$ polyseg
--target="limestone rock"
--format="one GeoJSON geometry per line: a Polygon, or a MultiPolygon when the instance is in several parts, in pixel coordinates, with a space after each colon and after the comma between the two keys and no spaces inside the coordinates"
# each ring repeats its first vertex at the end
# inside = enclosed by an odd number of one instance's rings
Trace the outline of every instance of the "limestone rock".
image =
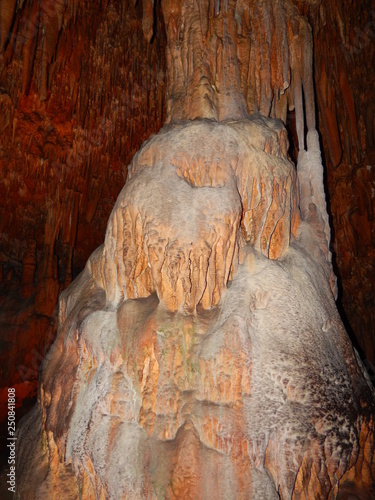
{"type": "MultiPolygon", "coordinates": [[[[144,145],[130,165],[128,179],[109,219],[104,244],[93,253],[81,275],[60,295],[58,335],[44,362],[39,387],[38,404],[18,430],[17,486],[20,497],[126,498],[343,498],[348,494],[370,499],[375,485],[374,440],[374,390],[339,318],[334,299],[337,290],[331,264],[330,237],[319,140],[315,125],[311,28],[291,1],[263,2],[163,1],[158,11],[150,1],[143,2],[143,31],[147,40],[152,41],[154,27],[164,23],[166,31],[167,87],[167,125],[144,145]],[[297,168],[289,161],[287,136],[282,121],[287,106],[295,107],[298,148],[297,168]]],[[[48,50],[41,55],[41,99],[45,98],[45,70],[52,56],[48,50]]],[[[50,277],[53,259],[51,247],[46,248],[45,275],[50,277]]],[[[62,25],[50,22],[48,40],[53,40],[62,25]]],[[[46,219],[46,234],[55,235],[54,217],[46,219]]],[[[61,10],[58,18],[75,15],[61,10]]],[[[33,48],[29,44],[24,50],[31,55],[33,48]]],[[[23,73],[27,82],[28,65],[23,73]]]]}
{"type": "Polygon", "coordinates": [[[69,492],[70,498],[211,498],[214,491],[217,498],[336,498],[350,490],[369,499],[374,485],[374,392],[356,357],[336,309],[320,252],[308,254],[318,243],[306,222],[301,222],[293,237],[293,220],[299,218],[294,166],[286,160],[281,141],[284,136],[281,124],[258,119],[218,123],[206,120],[170,126],[144,144],[129,169],[130,175],[110,217],[105,242],[91,257],[84,271],[60,297],[59,334],[43,366],[38,405],[20,430],[18,455],[19,493],[23,499],[69,492]],[[36,466],[40,471],[37,481],[27,481],[36,466]],[[278,239],[267,239],[276,229],[283,218],[278,239]],[[34,434],[29,430],[33,422],[43,422],[34,434]],[[250,209],[254,216],[244,217],[250,209]]]}
{"type": "Polygon", "coordinates": [[[298,218],[295,168],[286,158],[285,137],[282,124],[269,126],[264,118],[238,122],[218,123],[211,121],[197,121],[166,129],[148,141],[136,156],[130,168],[129,181],[120,195],[110,219],[103,251],[104,287],[109,298],[117,302],[126,298],[146,297],[156,290],[160,300],[164,301],[170,310],[184,309],[192,312],[200,302],[206,309],[218,304],[228,280],[236,271],[238,263],[238,250],[247,241],[267,257],[276,258],[287,251],[292,231],[296,231],[298,218]]]}
{"type": "MultiPolygon", "coordinates": [[[[101,3],[68,1],[34,0],[30,2],[0,1],[0,295],[1,391],[12,385],[17,386],[17,404],[21,405],[36,394],[39,367],[56,333],[55,310],[59,294],[84,267],[89,256],[103,241],[108,218],[126,178],[126,168],[143,141],[162,126],[164,115],[163,75],[164,59],[159,57],[161,37],[151,46],[141,35],[142,14],[133,2],[109,2],[101,3]]],[[[6,418],[6,406],[0,397],[0,422],[6,418]]]]}
{"type": "MultiPolygon", "coordinates": [[[[124,181],[127,165],[144,140],[160,129],[164,120],[164,101],[178,98],[178,93],[166,92],[165,26],[159,3],[126,1],[94,2],[70,0],[63,2],[2,0],[0,7],[0,191],[0,303],[1,375],[4,395],[9,384],[17,385],[20,405],[35,393],[39,366],[57,330],[53,312],[60,291],[82,270],[89,255],[103,241],[107,220],[124,181]]],[[[373,34],[374,13],[370,1],[356,0],[343,4],[335,0],[325,2],[293,0],[295,4],[311,25],[314,42],[314,77],[318,107],[320,137],[323,147],[334,237],[333,244],[342,291],[339,299],[355,336],[370,364],[375,360],[374,201],[374,105],[371,94],[375,83],[372,61],[374,54],[373,34]]],[[[289,153],[297,160],[298,139],[295,128],[294,78],[300,65],[293,66],[291,53],[298,63],[302,53],[300,29],[306,41],[309,37],[308,28],[296,9],[281,2],[237,1],[234,9],[230,1],[227,16],[228,33],[236,46],[224,49],[220,17],[225,13],[225,2],[200,2],[198,29],[193,35],[204,58],[204,66],[216,60],[215,79],[207,70],[196,93],[207,96],[200,100],[215,117],[220,103],[233,99],[217,75],[240,76],[235,103],[243,95],[250,112],[281,118],[286,124],[292,142],[289,153]],[[237,74],[227,63],[239,59],[237,74]]],[[[179,24],[179,9],[172,4],[174,29],[182,36],[174,41],[186,47],[176,67],[188,69],[186,35],[193,36],[179,24]]],[[[5,417],[5,402],[0,395],[0,419],[5,417]]]]}

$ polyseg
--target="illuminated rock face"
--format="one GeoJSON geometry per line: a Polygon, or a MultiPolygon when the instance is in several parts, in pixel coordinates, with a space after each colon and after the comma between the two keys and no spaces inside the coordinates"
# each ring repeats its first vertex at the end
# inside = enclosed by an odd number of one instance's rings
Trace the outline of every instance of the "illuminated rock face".
{"type": "MultiPolygon", "coordinates": [[[[328,217],[326,212],[320,151],[315,127],[311,64],[312,42],[308,25],[288,1],[262,7],[263,16],[276,19],[276,7],[283,13],[277,35],[285,38],[284,52],[278,55],[287,62],[283,91],[290,85],[296,108],[299,151],[297,170],[288,158],[286,131],[276,111],[274,119],[248,114],[256,104],[241,88],[242,52],[236,49],[252,10],[245,2],[208,2],[205,9],[190,1],[161,3],[168,40],[168,125],[142,146],[130,165],[128,178],[109,219],[104,244],[93,253],[84,270],[60,297],[58,336],[43,364],[38,404],[23,423],[18,435],[18,492],[22,498],[251,498],[344,498],[351,494],[371,499],[375,478],[374,447],[374,393],[340,320],[334,300],[336,285],[330,262],[328,217]],[[179,58],[186,63],[181,86],[176,68],[179,58]],[[210,56],[214,36],[219,40],[218,60],[210,56]],[[219,58],[224,64],[210,81],[219,58]]],[[[145,2],[143,27],[147,38],[152,38],[152,3],[145,2]]],[[[276,93],[269,103],[280,110],[276,93]]],[[[267,102],[267,91],[260,102],[267,102]]]]}
{"type": "MultiPolygon", "coordinates": [[[[182,9],[167,3],[120,0],[105,2],[75,1],[32,0],[28,1],[2,0],[0,6],[0,190],[2,202],[0,206],[0,360],[3,383],[0,389],[0,422],[6,415],[5,395],[9,384],[17,387],[17,406],[36,394],[39,365],[56,333],[55,308],[59,294],[83,268],[89,255],[103,241],[108,218],[126,177],[126,168],[144,140],[160,129],[165,119],[207,116],[217,120],[233,116],[229,104],[238,103],[237,118],[255,112],[285,120],[292,140],[291,149],[293,158],[297,157],[297,138],[295,132],[296,98],[302,82],[302,60],[309,61],[312,56],[301,42],[311,36],[307,22],[293,7],[282,2],[228,2],[228,10],[234,13],[235,22],[228,15],[226,28],[233,43],[231,47],[222,45],[225,2],[199,2],[202,11],[197,14],[186,6],[182,9]],[[166,79],[166,57],[174,64],[176,80],[166,79]],[[168,20],[169,37],[173,42],[166,52],[166,23],[161,17],[162,9],[168,20]],[[199,20],[191,30],[182,18],[190,15],[199,20]],[[198,40],[206,33],[205,44],[198,40]],[[188,49],[195,46],[195,57],[188,49]],[[226,82],[220,79],[225,70],[226,82]]],[[[312,24],[314,41],[314,71],[320,132],[325,156],[326,176],[334,234],[332,245],[342,290],[339,299],[365,357],[375,363],[375,312],[374,233],[375,145],[373,92],[375,77],[371,64],[375,46],[373,42],[374,13],[368,1],[354,0],[343,5],[336,0],[317,2],[294,0],[295,4],[312,24]]],[[[305,78],[304,96],[309,85],[305,78]]]]}
{"type": "Polygon", "coordinates": [[[72,496],[90,498],[212,498],[213,491],[220,498],[292,498],[324,498],[337,493],[337,481],[347,482],[354,491],[371,492],[373,468],[373,394],[357,362],[338,315],[324,266],[312,252],[317,243],[307,223],[299,222],[294,166],[287,161],[280,145],[284,135],[282,125],[259,118],[242,122],[220,123],[202,120],[168,128],[145,143],[130,167],[130,177],[119,197],[108,224],[105,243],[92,255],[83,273],[60,298],[59,335],[45,362],[40,391],[41,403],[25,424],[20,436],[19,463],[25,479],[20,479],[20,491],[27,497],[67,489],[72,496]],[[34,458],[29,459],[31,432],[43,422],[38,438],[45,444],[44,453],[36,443],[34,458]],[[39,463],[46,480],[28,482],[29,464],[39,463]],[[266,142],[277,155],[263,152],[266,142]],[[258,216],[246,220],[249,209],[258,216]],[[274,240],[262,234],[280,234],[274,240]]]}
{"type": "Polygon", "coordinates": [[[0,422],[5,419],[7,386],[16,386],[18,406],[37,394],[39,366],[56,333],[55,310],[59,294],[84,267],[89,256],[103,241],[108,218],[126,178],[126,167],[145,140],[162,126],[164,119],[164,78],[165,56],[160,54],[161,35],[152,45],[142,38],[141,2],[112,0],[104,3],[87,0],[77,1],[34,0],[20,2],[1,0],[0,8],[0,345],[1,382],[0,387],[0,422]]]}
{"type": "Polygon", "coordinates": [[[156,291],[160,300],[172,311],[194,312],[198,304],[207,309],[217,305],[229,279],[237,270],[239,249],[248,242],[259,252],[273,259],[283,255],[288,249],[292,230],[296,232],[299,219],[295,168],[287,159],[285,130],[282,124],[259,117],[252,120],[223,123],[205,120],[191,122],[165,129],[145,144],[136,156],[130,169],[129,179],[117,202],[108,226],[102,267],[105,271],[104,285],[108,296],[117,303],[125,298],[146,297],[156,291]],[[265,153],[271,149],[275,154],[265,153]]]}

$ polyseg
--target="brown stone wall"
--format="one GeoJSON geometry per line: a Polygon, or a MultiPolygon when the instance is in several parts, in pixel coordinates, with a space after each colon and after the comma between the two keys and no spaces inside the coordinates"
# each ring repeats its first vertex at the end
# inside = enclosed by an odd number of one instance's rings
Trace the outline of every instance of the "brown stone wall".
{"type": "Polygon", "coordinates": [[[0,2],[0,46],[0,272],[1,385],[17,384],[20,401],[29,392],[35,393],[38,368],[54,335],[53,314],[59,294],[83,268],[91,252],[102,243],[108,218],[127,175],[127,166],[143,141],[160,128],[164,115],[164,60],[160,47],[164,40],[157,25],[155,40],[149,44],[142,35],[142,6],[133,2],[57,2],[36,0],[28,2],[0,2]]]}

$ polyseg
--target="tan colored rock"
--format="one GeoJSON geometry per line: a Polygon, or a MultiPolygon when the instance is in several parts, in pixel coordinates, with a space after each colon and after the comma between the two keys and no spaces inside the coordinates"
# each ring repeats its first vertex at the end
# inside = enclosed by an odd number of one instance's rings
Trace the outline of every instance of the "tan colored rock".
{"type": "MultiPolygon", "coordinates": [[[[330,261],[328,216],[326,211],[320,151],[315,127],[311,61],[312,51],[310,27],[289,1],[256,4],[232,1],[197,3],[186,0],[178,4],[169,0],[161,3],[167,32],[169,124],[143,146],[130,165],[129,177],[109,219],[104,243],[90,258],[83,273],[61,294],[58,336],[43,366],[37,407],[19,429],[17,457],[18,493],[22,498],[54,497],[130,499],[151,498],[336,498],[354,492],[358,497],[371,498],[375,483],[374,438],[374,390],[342,324],[334,302],[335,284],[330,261]],[[248,69],[258,74],[258,87],[249,102],[263,110],[275,104],[273,90],[287,87],[286,73],[291,69],[291,97],[296,108],[299,151],[297,172],[287,156],[286,132],[280,121],[249,115],[240,77],[243,67],[237,40],[246,22],[258,32],[260,67],[248,59],[248,69]],[[266,67],[269,54],[282,63],[277,74],[266,67]],[[28,479],[35,468],[41,471],[33,485],[28,479]],[[284,50],[274,49],[279,40],[285,41],[284,50]]],[[[147,39],[151,36],[151,3],[145,1],[143,26],[147,39]]]]}
{"type": "Polygon", "coordinates": [[[103,266],[106,270],[105,288],[112,301],[128,298],[146,297],[156,290],[159,298],[172,310],[183,309],[193,312],[199,303],[206,309],[218,304],[223,290],[238,266],[238,250],[247,241],[269,258],[276,258],[287,252],[292,231],[296,231],[298,221],[295,168],[286,158],[285,133],[281,124],[268,126],[266,119],[258,118],[239,122],[217,123],[206,120],[166,129],[146,143],[136,156],[130,169],[129,181],[120,196],[110,219],[103,254],[103,266]]]}
{"type": "MultiPolygon", "coordinates": [[[[55,307],[58,294],[83,267],[89,255],[103,240],[108,217],[123,183],[126,172],[122,165],[128,164],[145,138],[160,128],[164,119],[165,56],[160,49],[166,44],[160,5],[150,2],[110,2],[77,4],[75,0],[62,3],[36,0],[19,2],[2,0],[0,7],[0,44],[5,41],[0,56],[0,190],[3,203],[0,209],[1,254],[1,303],[3,310],[0,326],[2,343],[3,391],[9,384],[16,384],[23,399],[37,382],[39,364],[50,344],[49,336],[40,326],[40,321],[53,323],[50,313],[55,307]],[[58,227],[55,241],[49,241],[45,234],[47,214],[52,212],[58,227]],[[39,296],[37,310],[33,301],[36,292],[39,296]],[[28,318],[21,326],[19,321],[27,312],[28,318]],[[48,268],[46,260],[52,252],[53,257],[48,268]],[[143,40],[142,27],[147,30],[147,39],[143,40]]],[[[371,93],[375,83],[371,65],[374,49],[372,41],[374,14],[360,0],[344,3],[332,0],[325,3],[294,0],[294,4],[313,27],[314,47],[314,71],[321,138],[326,166],[326,178],[335,237],[333,243],[342,289],[341,303],[370,369],[375,359],[374,324],[375,298],[373,190],[374,186],[374,106],[371,93]]],[[[249,109],[283,119],[293,140],[290,153],[296,159],[298,140],[295,130],[295,105],[292,93],[295,71],[291,64],[291,40],[295,41],[294,51],[301,60],[300,34],[294,38],[293,29],[303,30],[304,38],[308,38],[308,28],[295,9],[286,9],[284,2],[241,2],[237,0],[234,15],[240,88],[249,109]],[[270,30],[266,38],[264,32],[265,21],[270,30]]],[[[198,3],[203,6],[199,18],[203,34],[214,33],[220,38],[220,13],[215,13],[215,2],[198,3]]],[[[209,80],[202,79],[201,86],[210,96],[209,80]]],[[[210,65],[210,51],[204,62],[210,65]]],[[[5,418],[5,406],[0,413],[5,418]]]]}
{"type": "MultiPolygon", "coordinates": [[[[277,143],[283,135],[273,123],[258,119],[239,122],[217,123],[205,120],[168,128],[148,141],[132,161],[129,178],[111,216],[104,245],[92,255],[83,274],[63,294],[60,304],[60,328],[58,337],[45,363],[40,390],[42,425],[39,439],[47,442],[55,461],[48,464],[38,450],[27,465],[24,447],[28,439],[27,425],[20,431],[19,471],[41,461],[46,469],[43,491],[84,491],[85,498],[211,498],[214,490],[220,498],[263,497],[267,498],[328,497],[343,491],[360,491],[354,470],[361,476],[361,491],[369,495],[373,485],[373,392],[365,379],[336,310],[318,243],[305,221],[293,237],[292,213],[298,203],[293,166],[285,160],[277,143]],[[281,250],[275,260],[262,248],[262,237],[250,239],[245,217],[247,207],[257,206],[259,234],[278,219],[273,214],[286,214],[281,250]],[[277,184],[289,187],[289,196],[277,196],[277,184]],[[362,453],[369,467],[363,470],[362,453]],[[278,154],[265,153],[266,147],[278,154]]],[[[19,493],[28,499],[41,489],[20,480],[19,493]]]]}
{"type": "MultiPolygon", "coordinates": [[[[126,168],[144,140],[161,127],[164,119],[164,58],[159,56],[160,34],[154,44],[149,44],[142,36],[142,12],[132,1],[125,4],[109,2],[97,4],[92,2],[78,3],[74,0],[59,2],[49,0],[15,1],[0,1],[0,273],[1,281],[0,294],[1,390],[6,391],[9,386],[17,386],[19,406],[34,398],[40,364],[50,346],[56,332],[55,311],[59,294],[83,268],[92,251],[103,242],[108,218],[126,177],[126,168]],[[47,329],[40,324],[52,325],[47,329]]],[[[5,423],[6,407],[0,403],[0,421],[5,423]]]]}
{"type": "MultiPolygon", "coordinates": [[[[213,490],[221,498],[236,498],[244,496],[272,498],[308,498],[313,494],[324,499],[341,492],[341,476],[344,491],[360,492],[354,469],[360,475],[362,494],[370,494],[373,483],[373,393],[362,374],[341,323],[324,273],[297,243],[293,243],[283,258],[273,261],[246,246],[243,250],[244,258],[229,288],[223,293],[219,306],[208,311],[198,307],[196,314],[172,313],[153,294],[146,298],[124,300],[114,311],[102,302],[103,291],[95,287],[88,267],[80,282],[64,293],[65,325],[59,337],[66,347],[57,355],[57,343],[45,366],[40,403],[44,409],[43,428],[60,459],[50,463],[43,488],[61,490],[72,466],[79,478],[69,480],[69,489],[76,481],[85,483],[86,499],[102,495],[106,498],[211,498],[213,490]],[[80,359],[77,366],[71,347],[77,337],[80,359]],[[62,478],[58,472],[64,458],[69,467],[62,478]],[[73,386],[60,385],[67,378],[75,382],[73,386]]],[[[37,452],[33,461],[26,463],[25,447],[19,447],[20,472],[43,458],[37,452]]],[[[19,487],[25,498],[34,498],[35,487],[21,481],[19,487]]],[[[19,437],[26,445],[28,429],[24,427],[19,437]]]]}

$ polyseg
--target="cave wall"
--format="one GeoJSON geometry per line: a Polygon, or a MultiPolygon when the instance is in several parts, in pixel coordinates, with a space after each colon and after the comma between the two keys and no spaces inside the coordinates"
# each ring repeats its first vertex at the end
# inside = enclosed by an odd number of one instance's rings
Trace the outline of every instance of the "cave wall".
{"type": "MultiPolygon", "coordinates": [[[[0,293],[1,361],[3,386],[16,383],[20,400],[35,393],[39,365],[54,335],[54,310],[59,293],[83,267],[90,254],[103,240],[108,217],[127,175],[126,167],[144,140],[160,129],[167,112],[164,56],[165,32],[161,16],[143,16],[142,2],[118,1],[90,2],[14,1],[2,1],[0,8],[0,178],[1,284],[0,293]]],[[[374,258],[374,142],[373,67],[375,16],[370,3],[355,1],[344,7],[337,1],[331,0],[328,5],[318,1],[294,2],[313,26],[316,97],[318,109],[318,128],[321,134],[327,173],[326,180],[333,227],[333,247],[341,289],[340,301],[359,345],[370,362],[375,360],[374,258]]],[[[296,140],[294,110],[286,110],[291,142],[291,156],[296,140]]],[[[145,2],[145,9],[152,9],[152,2],[145,2]]],[[[161,9],[157,1],[153,9],[161,9]]],[[[267,106],[267,94],[262,102],[267,106]]]]}
{"type": "Polygon", "coordinates": [[[0,253],[1,291],[1,370],[2,386],[17,385],[19,399],[36,392],[39,366],[55,334],[54,311],[58,295],[83,268],[89,255],[102,242],[109,214],[127,176],[126,168],[144,140],[162,125],[164,110],[164,59],[159,57],[162,35],[151,45],[142,36],[142,7],[131,2],[37,2],[2,2],[0,8],[0,26],[2,53],[0,57],[0,104],[1,112],[0,185],[2,202],[0,212],[1,249],[0,253]]]}
{"type": "MultiPolygon", "coordinates": [[[[275,499],[373,498],[375,479],[374,442],[374,390],[342,324],[335,303],[337,289],[329,248],[330,235],[314,102],[312,29],[290,0],[173,1],[161,1],[167,40],[166,124],[140,147],[128,168],[127,179],[108,220],[104,242],[90,255],[84,270],[59,297],[58,334],[42,365],[37,403],[17,428],[16,494],[23,498],[59,497],[82,498],[260,498],[275,499]],[[294,110],[298,147],[297,166],[289,160],[287,134],[283,123],[289,110],[294,110]]],[[[144,2],[142,29],[147,39],[152,41],[156,17],[151,2],[144,2]]]]}
{"type": "Polygon", "coordinates": [[[375,225],[374,219],[375,197],[375,106],[374,97],[375,74],[374,70],[375,52],[375,5],[372,1],[344,3],[334,0],[328,4],[318,2],[304,10],[313,26],[315,47],[315,81],[320,130],[325,156],[327,189],[333,230],[333,248],[341,289],[339,303],[348,329],[360,347],[370,370],[375,361],[375,225]]]}

